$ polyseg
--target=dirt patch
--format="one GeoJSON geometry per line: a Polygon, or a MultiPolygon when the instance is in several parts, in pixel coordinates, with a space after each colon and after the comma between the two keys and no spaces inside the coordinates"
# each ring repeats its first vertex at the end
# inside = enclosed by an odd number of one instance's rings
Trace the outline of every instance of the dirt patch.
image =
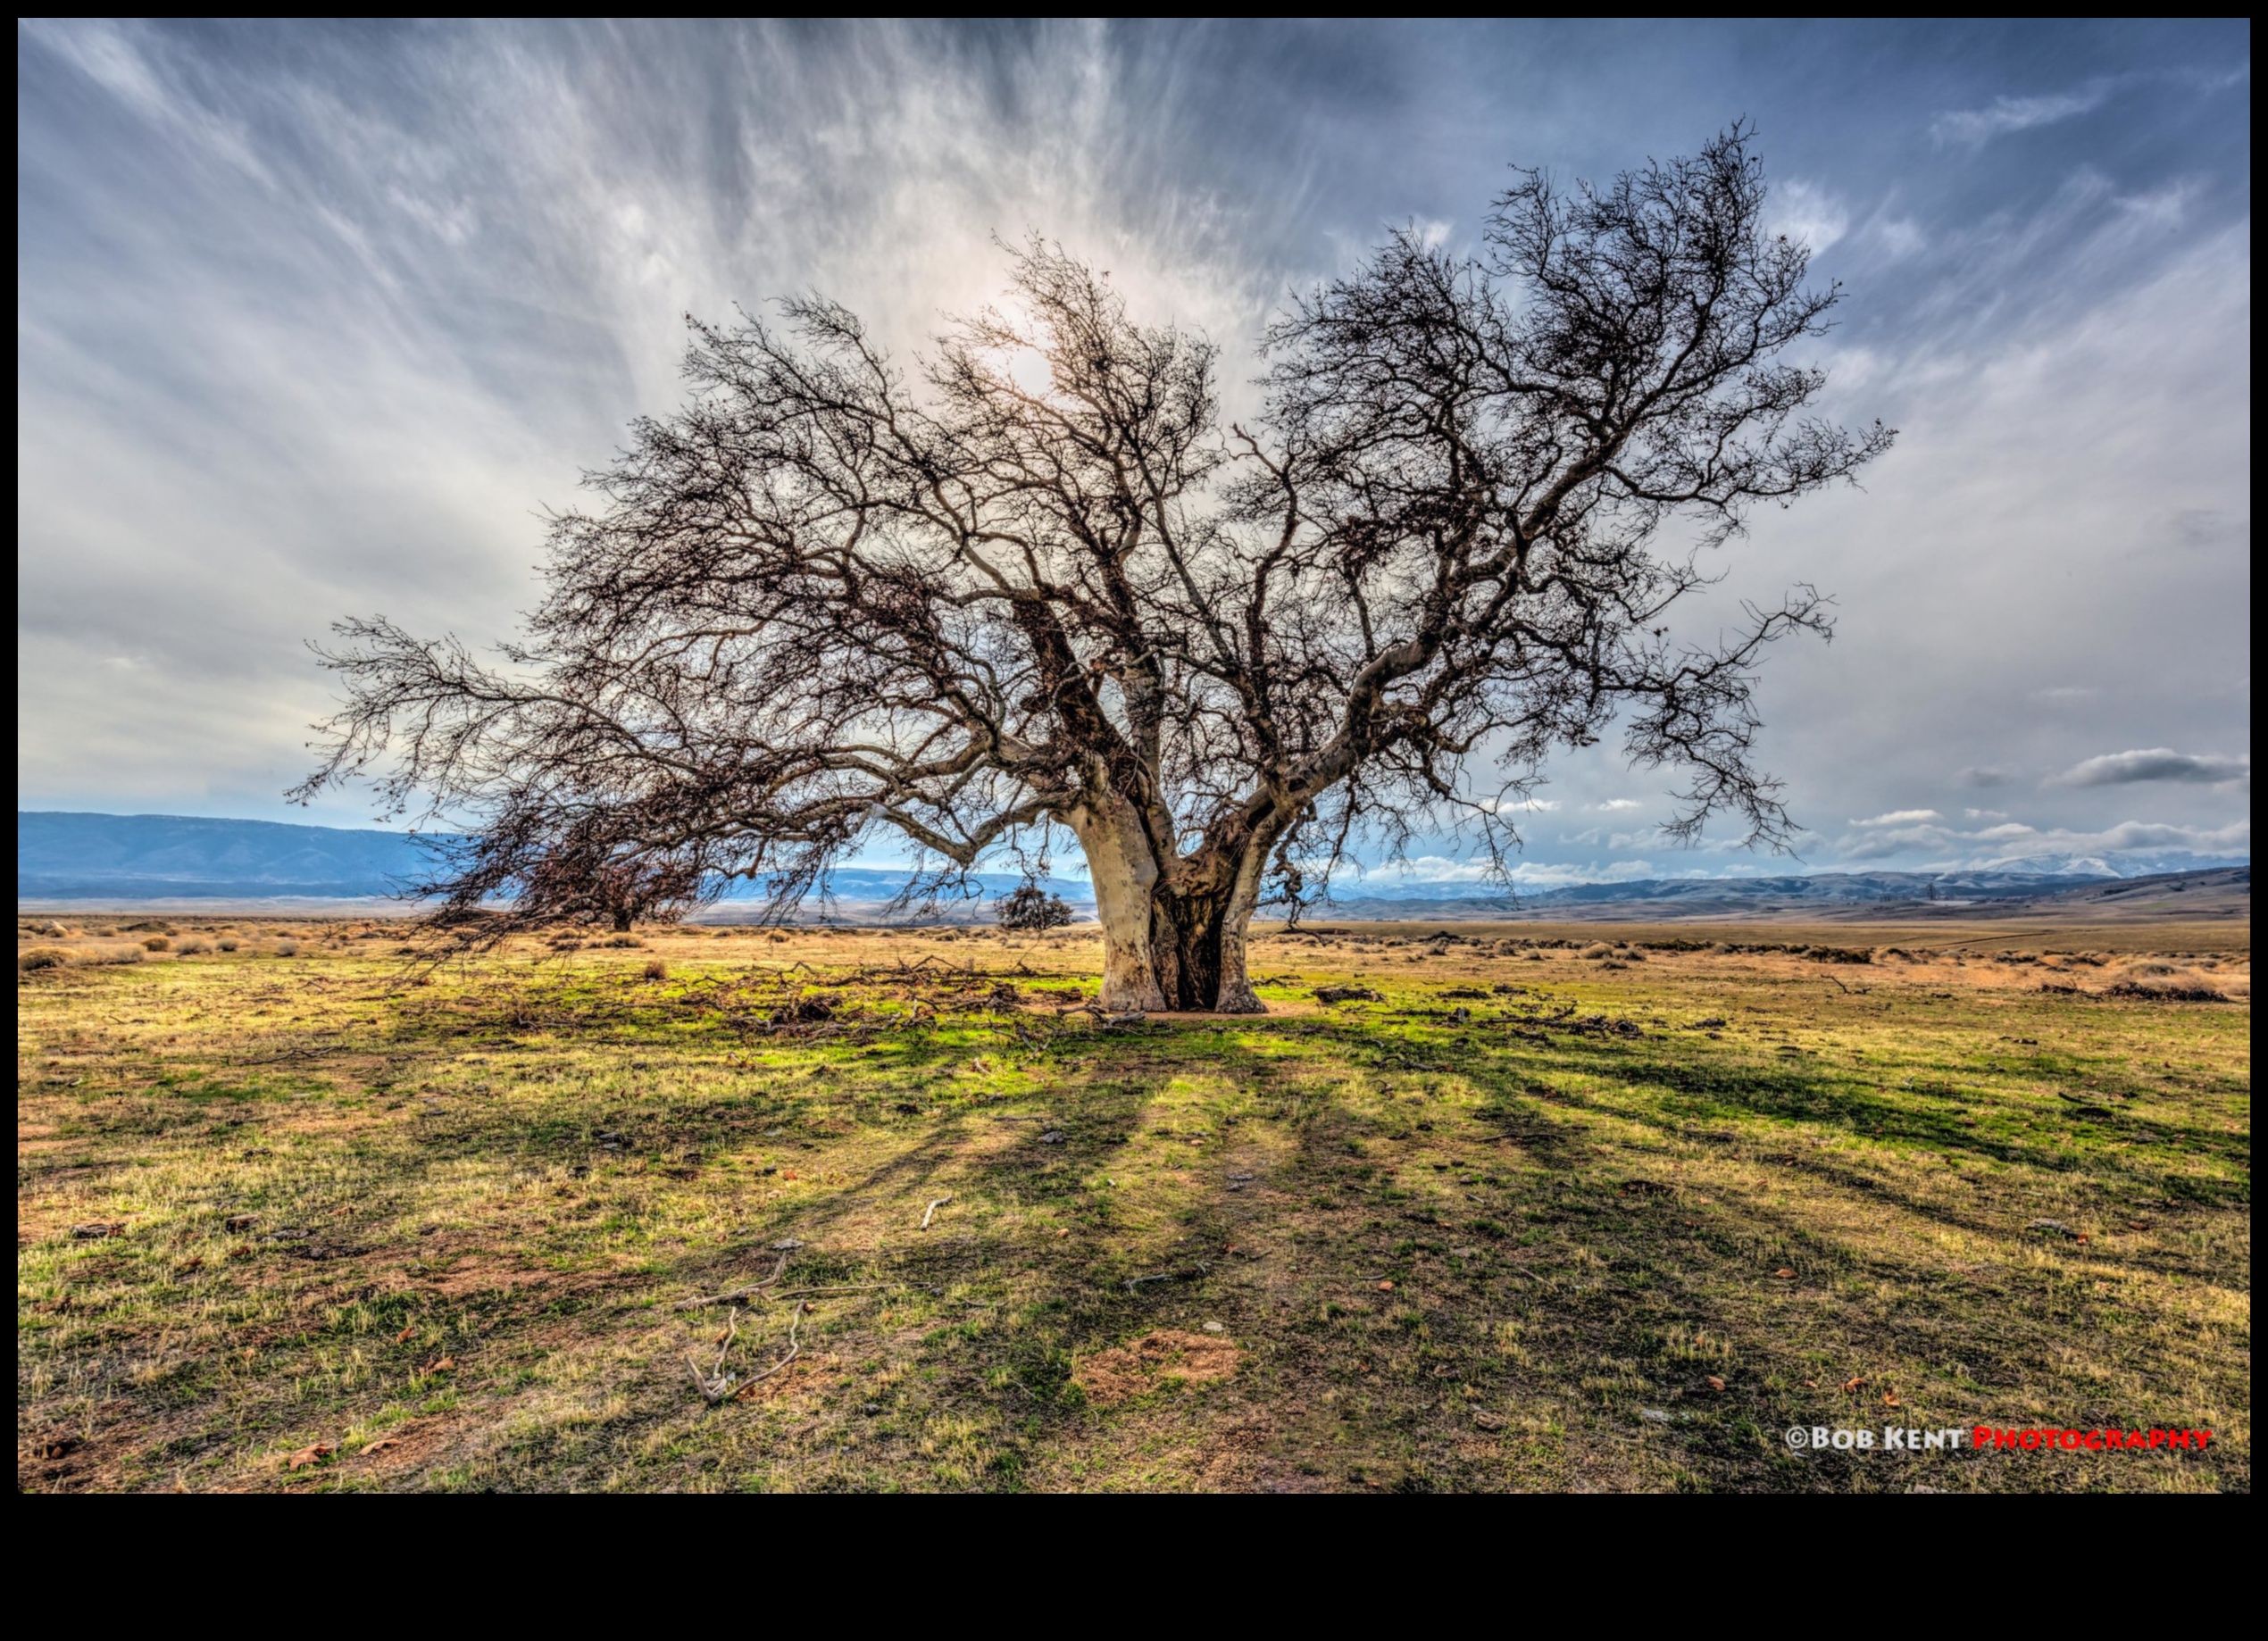
{"type": "Polygon", "coordinates": [[[1129,1343],[1081,1359],[1072,1376],[1092,1403],[1108,1406],[1155,1388],[1171,1379],[1196,1385],[1233,1378],[1240,1368],[1245,1353],[1224,1337],[1167,1329],[1155,1330],[1129,1343]]]}
{"type": "Polygon", "coordinates": [[[381,1434],[336,1462],[338,1469],[393,1476],[429,1468],[446,1453],[451,1444],[453,1421],[444,1417],[413,1421],[381,1434]]]}

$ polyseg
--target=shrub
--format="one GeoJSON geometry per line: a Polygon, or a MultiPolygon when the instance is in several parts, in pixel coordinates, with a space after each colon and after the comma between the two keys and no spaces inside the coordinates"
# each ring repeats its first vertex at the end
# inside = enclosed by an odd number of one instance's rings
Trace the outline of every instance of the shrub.
{"type": "Polygon", "coordinates": [[[22,951],[19,956],[20,970],[35,970],[64,966],[72,961],[74,954],[62,948],[51,946],[36,946],[22,951]]]}
{"type": "Polygon", "coordinates": [[[291,941],[286,940],[279,944],[273,948],[274,955],[279,958],[293,958],[298,954],[298,946],[291,941]]]}
{"type": "Polygon", "coordinates": [[[644,967],[644,975],[648,980],[660,981],[667,979],[669,971],[667,963],[659,957],[648,961],[644,967]]]}
{"type": "Polygon", "coordinates": [[[2122,979],[2106,988],[2104,995],[2114,997],[2148,1002],[2180,1002],[2222,1003],[2230,1001],[2228,995],[2216,988],[2195,983],[2193,977],[2183,977],[2189,983],[2179,982],[2147,984],[2122,979]]]}
{"type": "Polygon", "coordinates": [[[153,936],[142,940],[141,945],[146,951],[154,953],[163,952],[171,949],[171,941],[165,936],[153,936]]]}
{"type": "Polygon", "coordinates": [[[222,938],[217,942],[219,950],[224,953],[233,953],[238,949],[238,942],[233,938],[222,938]]]}
{"type": "Polygon", "coordinates": [[[1599,943],[1583,948],[1579,954],[1582,959],[1589,961],[1604,961],[1615,955],[1612,946],[1603,943],[1599,943]]]}
{"type": "Polygon", "coordinates": [[[1001,929],[1022,932],[1037,932],[1068,925],[1073,919],[1072,908],[1059,896],[1044,890],[1035,883],[1026,883],[1000,898],[995,912],[1001,929]]]}
{"type": "Polygon", "coordinates": [[[142,962],[146,954],[138,945],[102,950],[83,960],[97,964],[114,965],[129,965],[142,962]]]}
{"type": "Polygon", "coordinates": [[[177,949],[179,955],[188,956],[207,954],[211,949],[209,944],[202,939],[191,938],[182,942],[177,949]]]}

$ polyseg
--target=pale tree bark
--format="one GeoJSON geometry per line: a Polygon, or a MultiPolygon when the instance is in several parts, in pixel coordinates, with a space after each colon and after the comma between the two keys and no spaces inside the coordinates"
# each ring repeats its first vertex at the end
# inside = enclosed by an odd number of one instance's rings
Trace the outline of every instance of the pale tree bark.
{"type": "Polygon", "coordinates": [[[1155,856],[1130,805],[1121,805],[1112,813],[1098,815],[1087,807],[1070,811],[1063,817],[1079,839],[1088,863],[1104,937],[1104,968],[1098,1003],[1106,1010],[1156,1012],[1170,1007],[1158,977],[1152,943],[1154,905],[1161,874],[1155,856]]]}
{"type": "Polygon", "coordinates": [[[1099,1004],[1113,1011],[1198,1010],[1231,1013],[1265,1013],[1249,979],[1249,931],[1263,887],[1268,847],[1257,839],[1237,851],[1225,872],[1216,861],[1163,862],[1133,805],[1119,804],[1099,817],[1090,809],[1071,810],[1062,817],[1080,842],[1095,892],[1105,952],[1099,1004]]]}

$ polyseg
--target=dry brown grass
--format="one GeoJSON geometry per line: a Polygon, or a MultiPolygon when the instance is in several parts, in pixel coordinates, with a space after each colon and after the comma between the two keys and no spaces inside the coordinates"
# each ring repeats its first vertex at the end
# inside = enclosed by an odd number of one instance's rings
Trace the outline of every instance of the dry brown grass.
{"type": "Polygon", "coordinates": [[[1792,1490],[2242,1489],[2248,1487],[2248,1003],[2158,1003],[2105,995],[2122,980],[2194,979],[2248,995],[2248,949],[2229,930],[1883,930],[1861,964],[1856,929],[1386,928],[1263,942],[1264,1020],[1172,1019],[1105,1032],[1070,1010],[1093,989],[1091,936],[640,930],[641,945],[514,951],[429,970],[382,923],[175,919],[177,936],[241,939],[238,953],[31,970],[19,980],[19,1477],[23,1488],[1573,1488],[1792,1490]],[[1777,1438],[1787,1423],[2176,1421],[2216,1431],[2204,1454],[1794,1457],[1777,1438]],[[763,1278],[796,1240],[780,1287],[832,1290],[745,1310],[727,1368],[748,1377],[783,1355],[793,1303],[801,1352],[787,1369],[713,1409],[692,1394],[684,1354],[713,1354],[728,1311],[673,1306],[763,1278]],[[1323,983],[1379,992],[1383,1003],[1317,1004],[1323,983]],[[288,927],[306,954],[271,957],[288,927]]]}

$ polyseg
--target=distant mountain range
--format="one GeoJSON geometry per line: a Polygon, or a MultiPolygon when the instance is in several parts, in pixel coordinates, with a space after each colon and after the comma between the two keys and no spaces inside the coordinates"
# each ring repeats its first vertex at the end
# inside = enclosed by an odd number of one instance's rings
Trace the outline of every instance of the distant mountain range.
{"type": "Polygon", "coordinates": [[[1305,914],[1305,922],[1472,920],[1550,921],[1712,921],[1770,918],[1822,921],[1895,920],[1919,921],[1981,916],[2176,916],[2183,918],[2249,917],[2249,868],[2247,864],[2130,877],[2047,873],[1999,870],[1947,872],[1824,873],[1747,879],[1645,880],[1572,886],[1489,899],[1408,895],[1343,899],[1305,914]]]}
{"type": "Polygon", "coordinates": [[[418,838],[401,833],[222,819],[19,811],[19,899],[159,899],[368,898],[394,895],[422,870],[423,850],[418,838]]]}
{"type": "MultiPolygon", "coordinates": [[[[210,818],[19,811],[19,901],[146,903],[171,901],[374,901],[397,897],[427,870],[430,844],[416,836],[394,832],[210,818]]],[[[905,870],[846,867],[831,876],[832,897],[868,917],[897,895],[908,880],[905,870]]],[[[1017,874],[986,873],[972,879],[980,895],[939,905],[940,916],[1012,889],[1025,880],[1017,874]]],[[[1049,879],[1043,885],[1077,906],[1092,906],[1092,893],[1084,882],[1049,879]]]]}
{"type": "MultiPolygon", "coordinates": [[[[2215,862],[2197,871],[2136,875],[2095,857],[2046,857],[1972,870],[1830,872],[1733,879],[1675,879],[1584,884],[1507,894],[1500,886],[1373,875],[1335,888],[1333,904],[1308,912],[1308,920],[1692,919],[1799,916],[1825,919],[2010,911],[2047,904],[2142,904],[2135,890],[2181,881],[2248,911],[2248,862],[2215,862]]],[[[219,819],[19,811],[19,902],[369,902],[396,896],[423,871],[428,843],[403,833],[219,819]]],[[[971,920],[990,915],[986,902],[1024,881],[1018,874],[984,873],[972,878],[973,896],[893,908],[908,879],[904,870],[850,867],[832,873],[829,904],[807,900],[802,913],[868,923],[895,917],[971,920]]],[[[1092,891],[1083,880],[1048,879],[1044,885],[1082,911],[1092,909],[1092,891]]],[[[755,912],[746,890],[703,914],[717,921],[755,912]]]]}

